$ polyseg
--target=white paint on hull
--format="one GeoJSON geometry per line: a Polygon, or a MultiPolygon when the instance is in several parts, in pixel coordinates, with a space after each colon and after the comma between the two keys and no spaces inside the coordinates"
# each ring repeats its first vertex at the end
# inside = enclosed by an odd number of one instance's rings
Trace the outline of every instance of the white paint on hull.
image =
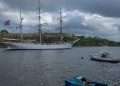
{"type": "Polygon", "coordinates": [[[68,49],[72,48],[72,44],[68,43],[54,44],[46,44],[32,43],[7,43],[8,45],[8,49],[15,50],[39,50],[52,49],[68,49]]]}

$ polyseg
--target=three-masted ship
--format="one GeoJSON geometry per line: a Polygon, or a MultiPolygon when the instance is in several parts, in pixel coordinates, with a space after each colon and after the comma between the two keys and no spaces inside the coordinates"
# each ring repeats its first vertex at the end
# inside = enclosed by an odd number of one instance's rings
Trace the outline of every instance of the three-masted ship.
{"type": "Polygon", "coordinates": [[[23,19],[21,15],[21,9],[20,12],[20,23],[19,27],[21,31],[20,30],[21,35],[20,33],[20,38],[21,42],[10,42],[6,43],[8,44],[8,48],[6,49],[17,50],[37,50],[52,49],[68,49],[72,48],[72,44],[71,43],[67,43],[63,41],[64,36],[63,35],[62,33],[64,32],[62,31],[63,27],[62,22],[63,24],[62,16],[62,12],[60,8],[60,42],[58,43],[42,43],[42,32],[41,28],[42,30],[41,17],[41,13],[40,0],[39,0],[39,4],[38,11],[39,14],[38,19],[39,24],[38,25],[39,38],[39,42],[37,43],[25,42],[21,41],[23,40],[23,30],[22,32],[23,28],[21,27],[23,27],[22,23],[23,19]]]}

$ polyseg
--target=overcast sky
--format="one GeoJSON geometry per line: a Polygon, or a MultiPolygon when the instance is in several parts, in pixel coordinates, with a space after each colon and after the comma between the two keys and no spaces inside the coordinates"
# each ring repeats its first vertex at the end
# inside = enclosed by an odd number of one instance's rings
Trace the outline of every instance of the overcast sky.
{"type": "MultiPolygon", "coordinates": [[[[42,14],[42,20],[43,26],[42,30],[45,31],[49,32],[53,31],[55,32],[59,31],[59,20],[58,22],[59,16],[59,9],[62,8],[63,15],[63,19],[64,23],[63,22],[64,27],[63,31],[79,35],[92,36],[96,36],[106,38],[111,40],[120,41],[120,0],[41,0],[41,7],[42,11],[41,16],[42,14]]],[[[22,11],[22,17],[24,18],[23,22],[24,28],[24,32],[37,32],[37,27],[38,21],[37,17],[38,15],[37,11],[38,13],[37,7],[38,9],[38,0],[0,0],[0,28],[2,29],[6,28],[7,30],[9,27],[9,31],[14,32],[19,32],[19,29],[14,28],[19,24],[19,10],[21,7],[22,11]],[[4,26],[4,22],[7,20],[11,20],[11,25],[9,26],[4,26]]]]}

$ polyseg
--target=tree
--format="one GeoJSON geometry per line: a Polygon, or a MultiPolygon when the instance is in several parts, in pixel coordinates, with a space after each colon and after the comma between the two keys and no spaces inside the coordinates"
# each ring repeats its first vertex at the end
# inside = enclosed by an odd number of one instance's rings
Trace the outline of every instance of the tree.
{"type": "Polygon", "coordinates": [[[3,37],[9,33],[7,30],[4,29],[0,31],[0,36],[3,37]]]}
{"type": "Polygon", "coordinates": [[[0,33],[3,34],[7,34],[10,33],[6,30],[1,30],[0,33]]]}

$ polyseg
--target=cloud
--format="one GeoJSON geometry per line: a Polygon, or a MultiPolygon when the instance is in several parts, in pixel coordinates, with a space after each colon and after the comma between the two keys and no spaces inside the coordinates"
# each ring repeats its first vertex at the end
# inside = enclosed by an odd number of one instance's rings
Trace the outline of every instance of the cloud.
{"type": "MultiPolygon", "coordinates": [[[[88,12],[99,14],[106,16],[115,17],[120,17],[120,13],[119,11],[120,7],[119,3],[120,5],[120,0],[41,0],[41,8],[47,11],[55,11],[59,9],[61,7],[66,9],[70,9],[72,10],[77,9],[88,12]]],[[[32,10],[37,11],[38,4],[38,0],[1,0],[4,2],[10,7],[15,9],[19,9],[20,7],[26,11],[27,10],[32,10]]]]}
{"type": "MultiPolygon", "coordinates": [[[[41,5],[42,11],[41,15],[42,17],[43,31],[51,31],[55,32],[56,30],[58,33],[59,29],[59,9],[60,7],[63,8],[63,22],[64,20],[63,26],[63,30],[64,32],[75,33],[80,35],[91,36],[97,36],[109,39],[111,40],[120,41],[120,19],[118,10],[120,7],[118,4],[120,3],[120,1],[114,0],[91,0],[68,0],[70,1],[64,0],[41,0],[41,5]]],[[[16,31],[15,27],[19,24],[19,9],[22,8],[22,16],[24,19],[23,23],[24,27],[24,32],[37,32],[38,18],[38,13],[37,9],[38,5],[38,0],[14,0],[4,0],[0,1],[0,14],[1,18],[0,19],[0,24],[2,28],[2,26],[4,21],[8,19],[10,19],[12,23],[12,28],[10,31],[14,32],[16,31]]]]}
{"type": "Polygon", "coordinates": [[[73,32],[76,30],[79,32],[83,31],[87,31],[87,33],[86,34],[103,37],[103,38],[107,38],[113,40],[120,41],[120,32],[119,28],[120,30],[119,25],[120,25],[119,21],[120,23],[120,18],[109,17],[103,16],[99,14],[88,13],[79,11],[80,10],[75,10],[70,12],[65,12],[67,13],[65,14],[69,16],[68,20],[69,20],[67,23],[66,28],[71,28],[73,32]]]}

